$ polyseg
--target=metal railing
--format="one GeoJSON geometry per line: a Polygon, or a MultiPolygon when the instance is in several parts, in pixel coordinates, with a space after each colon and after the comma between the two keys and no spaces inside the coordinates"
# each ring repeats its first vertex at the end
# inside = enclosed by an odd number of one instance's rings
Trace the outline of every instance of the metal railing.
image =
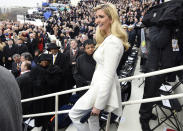
{"type": "MultiPolygon", "coordinates": [[[[87,87],[83,87],[75,89],[68,90],[50,94],[37,97],[26,99],[25,99],[21,101],[22,103],[36,100],[43,99],[55,96],[55,112],[51,112],[41,113],[35,114],[23,115],[23,118],[36,117],[41,116],[54,115],[55,113],[55,131],[58,131],[58,114],[62,114],[70,112],[68,111],[70,110],[58,111],[58,96],[61,95],[75,92],[89,89],[89,86],[85,86],[87,87]]],[[[163,74],[173,72],[181,70],[183,70],[183,66],[178,66],[176,67],[170,68],[161,70],[148,73],[125,78],[119,79],[119,82],[128,81],[135,79],[148,77],[163,74]]],[[[123,107],[125,105],[138,104],[143,103],[154,102],[167,99],[173,99],[183,97],[183,93],[179,93],[181,94],[178,94],[166,96],[157,97],[145,99],[136,100],[124,102],[122,102],[123,107]]],[[[110,119],[110,112],[107,121],[106,127],[106,131],[109,131],[110,119]]]]}

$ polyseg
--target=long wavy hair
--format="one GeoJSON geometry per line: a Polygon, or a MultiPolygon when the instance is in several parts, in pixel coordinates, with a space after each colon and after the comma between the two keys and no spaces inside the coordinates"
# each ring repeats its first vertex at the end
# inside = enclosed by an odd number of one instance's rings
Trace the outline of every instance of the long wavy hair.
{"type": "MultiPolygon", "coordinates": [[[[113,4],[109,3],[105,3],[107,4],[102,4],[97,6],[97,7],[94,8],[94,12],[96,12],[98,10],[103,10],[106,15],[112,20],[111,29],[111,34],[115,35],[117,37],[122,40],[122,42],[126,50],[130,47],[129,43],[128,42],[128,37],[127,32],[123,29],[121,24],[119,18],[116,7],[113,4]]],[[[107,36],[105,32],[101,31],[97,25],[96,32],[96,39],[97,45],[96,43],[96,48],[102,43],[107,36]]]]}

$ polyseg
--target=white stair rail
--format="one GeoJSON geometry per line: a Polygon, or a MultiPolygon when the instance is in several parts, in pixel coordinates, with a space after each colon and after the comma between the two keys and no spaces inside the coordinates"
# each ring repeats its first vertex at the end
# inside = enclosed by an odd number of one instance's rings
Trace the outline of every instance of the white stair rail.
{"type": "Polygon", "coordinates": [[[58,108],[59,98],[58,100],[59,96],[57,94],[55,97],[55,131],[58,131],[58,108]]]}
{"type": "Polygon", "coordinates": [[[178,66],[174,67],[161,70],[151,72],[147,73],[134,76],[123,78],[118,80],[121,81],[119,82],[134,80],[132,79],[144,78],[148,77],[153,76],[164,74],[177,71],[183,70],[183,64],[182,66],[178,66]]]}
{"type": "MultiPolygon", "coordinates": [[[[148,73],[138,75],[124,78],[120,79],[119,78],[119,82],[128,81],[135,79],[148,77],[162,74],[173,72],[181,70],[183,70],[183,66],[176,66],[178,67],[174,67],[161,70],[148,73]]],[[[86,87],[82,87],[74,89],[63,91],[59,92],[46,95],[44,95],[36,97],[25,99],[20,101],[22,102],[22,103],[35,100],[46,98],[51,97],[58,95],[58,96],[61,95],[75,92],[89,89],[89,86],[84,86],[86,87]]]]}
{"type": "MultiPolygon", "coordinates": [[[[163,100],[172,99],[179,98],[183,97],[183,93],[178,94],[170,95],[166,96],[156,97],[144,99],[134,100],[129,101],[125,102],[122,102],[123,107],[124,106],[126,105],[139,104],[144,103],[155,102],[163,100]]],[[[47,113],[32,114],[27,115],[23,115],[23,118],[35,117],[42,116],[53,115],[56,113],[54,112],[45,112],[47,113]]],[[[58,111],[57,114],[64,114],[69,112],[69,110],[65,110],[61,111],[58,111]]]]}
{"type": "MultiPolygon", "coordinates": [[[[55,114],[55,131],[58,131],[58,114],[68,113],[70,111],[68,110],[62,111],[58,111],[58,96],[61,95],[70,93],[80,91],[89,89],[89,86],[85,86],[87,87],[76,88],[78,89],[73,89],[65,91],[63,91],[51,94],[41,96],[27,99],[25,99],[21,101],[22,103],[35,100],[42,99],[55,96],[55,112],[43,113],[28,115],[23,115],[23,118],[31,117],[42,116],[51,115],[55,114]]],[[[173,72],[181,70],[183,70],[183,66],[176,66],[178,67],[169,68],[161,70],[148,73],[143,74],[130,77],[119,79],[119,82],[128,81],[139,78],[143,78],[158,75],[173,72]]],[[[180,94],[165,96],[150,98],[146,99],[136,100],[126,102],[122,102],[122,105],[127,105],[136,104],[152,102],[168,99],[173,99],[183,97],[183,93],[180,94]]],[[[106,127],[106,131],[110,130],[109,129],[110,121],[110,114],[112,113],[109,113],[109,114],[106,127]]]]}
{"type": "Polygon", "coordinates": [[[89,89],[89,86],[85,86],[87,87],[84,87],[73,89],[68,90],[55,93],[44,95],[36,97],[25,99],[20,101],[23,103],[25,102],[32,101],[42,99],[52,97],[58,95],[58,96],[61,95],[67,94],[75,92],[89,89]]]}

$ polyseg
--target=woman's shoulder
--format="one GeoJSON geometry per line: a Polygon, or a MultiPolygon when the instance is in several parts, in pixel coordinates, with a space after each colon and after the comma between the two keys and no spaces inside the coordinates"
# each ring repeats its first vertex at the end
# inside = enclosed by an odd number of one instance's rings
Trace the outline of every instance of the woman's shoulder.
{"type": "Polygon", "coordinates": [[[106,44],[110,44],[111,46],[111,44],[115,46],[122,47],[123,47],[122,40],[114,35],[112,33],[110,36],[109,35],[105,41],[106,44]]]}

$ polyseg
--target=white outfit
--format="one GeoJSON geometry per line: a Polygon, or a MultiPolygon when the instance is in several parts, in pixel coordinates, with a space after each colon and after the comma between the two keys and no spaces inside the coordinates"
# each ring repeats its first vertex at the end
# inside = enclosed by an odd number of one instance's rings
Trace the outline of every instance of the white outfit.
{"type": "Polygon", "coordinates": [[[99,130],[99,126],[98,121],[94,122],[93,123],[94,119],[98,119],[97,116],[93,116],[89,118],[89,120],[90,130],[87,124],[81,124],[80,121],[81,117],[85,114],[88,109],[92,109],[94,107],[98,109],[107,111],[108,112],[112,112],[117,115],[119,116],[122,114],[121,95],[120,86],[116,72],[117,68],[122,56],[124,49],[122,42],[120,39],[113,35],[109,35],[98,48],[95,52],[93,56],[97,64],[95,70],[89,90],[78,100],[69,113],[69,115],[73,122],[76,127],[77,127],[78,131],[97,131],[99,130]],[[94,125],[98,127],[97,130],[94,126],[94,125]]]}

